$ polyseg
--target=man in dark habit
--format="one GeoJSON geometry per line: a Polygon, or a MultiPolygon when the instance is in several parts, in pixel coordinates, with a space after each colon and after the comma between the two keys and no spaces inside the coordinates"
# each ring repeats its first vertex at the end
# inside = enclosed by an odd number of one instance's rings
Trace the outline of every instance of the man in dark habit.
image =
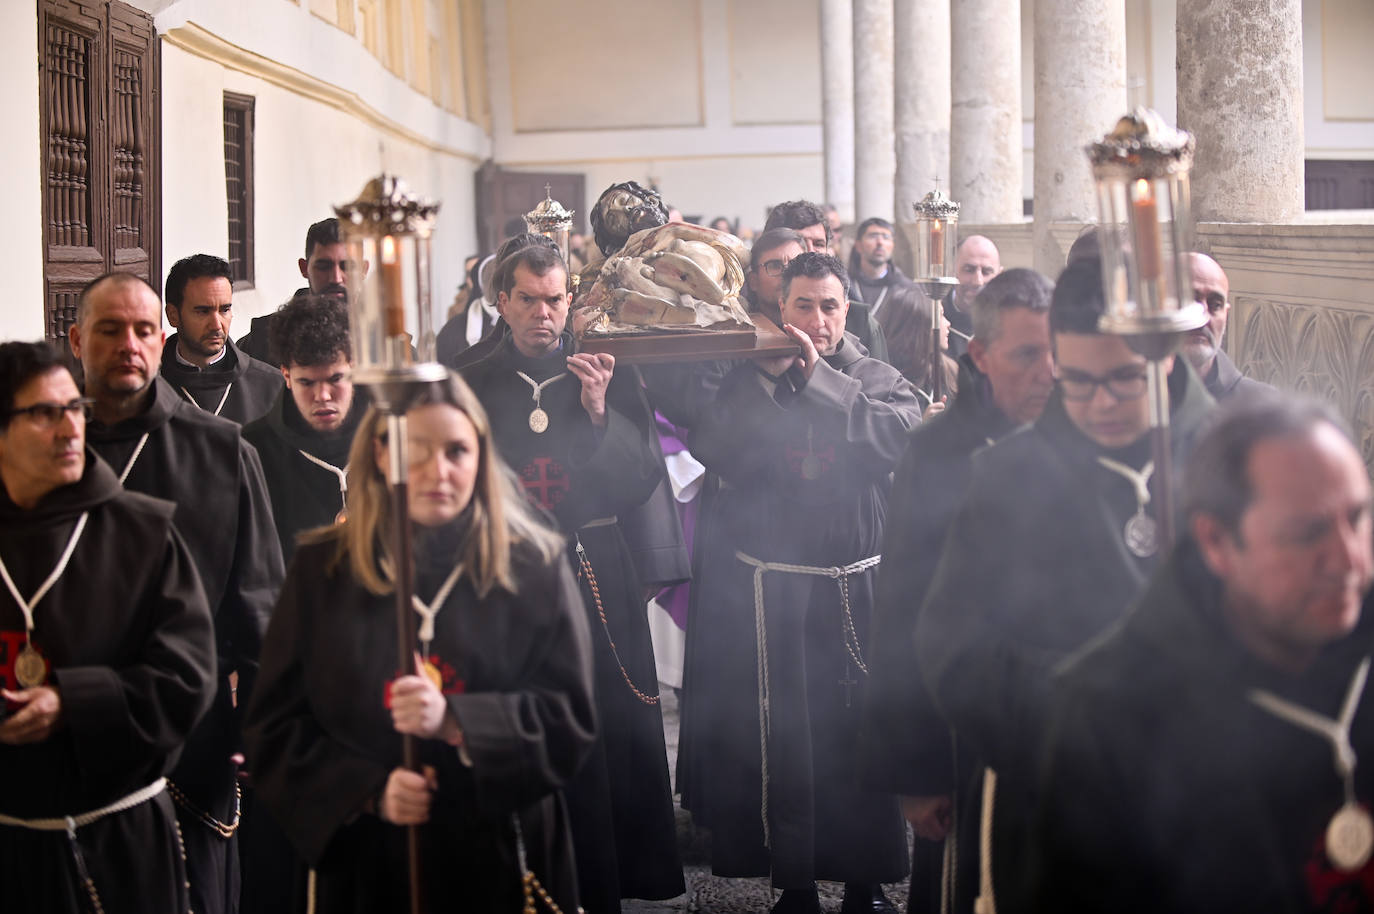
{"type": "Polygon", "coordinates": [[[1229,279],[1219,264],[1207,255],[1193,252],[1188,255],[1193,300],[1206,306],[1209,322],[1188,334],[1181,349],[1182,355],[1189,360],[1214,398],[1221,402],[1235,395],[1248,394],[1272,389],[1267,384],[1244,376],[1222,348],[1231,307],[1229,296],[1229,279]]]}
{"type": "Polygon", "coordinates": [[[902,811],[919,837],[913,851],[912,911],[938,901],[943,861],[939,845],[950,835],[956,808],[965,829],[964,879],[953,883],[958,903],[971,888],[976,870],[977,796],[973,760],[965,753],[956,754],[949,727],[935,710],[916,664],[911,636],[952,521],[967,489],[974,453],[1040,416],[1054,387],[1048,311],[1053,284],[1037,271],[1018,268],[999,274],[988,283],[971,307],[973,337],[960,361],[959,391],[949,408],[916,429],[896,471],[888,511],[883,552],[887,559],[878,574],[869,686],[866,695],[860,757],[863,781],[872,788],[902,795],[902,811]]]}
{"type": "MultiPolygon", "coordinates": [[[[836,258],[808,251],[793,258],[783,273],[781,318],[802,354],[733,365],[688,420],[690,451],[720,479],[721,490],[696,535],[698,551],[684,688],[691,701],[682,732],[684,799],[697,823],[712,830],[712,871],[721,876],[768,876],[782,892],[774,912],[819,912],[817,879],[845,882],[844,913],[891,909],[879,885],[903,878],[907,870],[905,836],[895,795],[864,791],[857,782],[854,757],[867,656],[872,652],[869,618],[890,475],[921,412],[915,389],[892,367],[866,355],[845,327],[848,276],[836,258]]],[[[697,373],[714,387],[718,373],[697,373]]]]}
{"type": "MultiPolygon", "coordinates": [[[[1018,878],[1033,802],[1038,754],[1047,723],[1050,677],[1054,665],[1117,620],[1139,594],[1156,563],[1160,538],[1152,520],[1158,483],[1152,462],[1146,360],[1121,339],[1098,331],[1104,300],[1099,260],[1079,260],[1064,269],[1053,292],[1049,316],[1058,385],[1037,422],[975,455],[966,496],[954,519],[925,604],[916,622],[916,657],[927,686],[959,742],[996,774],[985,781],[984,798],[993,792],[991,878],[999,911],[1016,911],[1025,898],[1018,878]]],[[[1184,361],[1174,358],[1168,382],[1175,467],[1179,467],[1213,401],[1184,361]]]]}
{"type": "Polygon", "coordinates": [[[159,373],[191,404],[242,425],[266,413],[281,387],[280,375],[268,365],[240,351],[229,335],[233,319],[232,280],[229,264],[221,258],[199,253],[178,261],[170,270],[165,283],[167,320],[177,331],[165,344],[159,373]]]}
{"type": "Polygon", "coordinates": [[[1037,911],[1242,914],[1255,911],[1362,912],[1374,910],[1374,826],[1368,810],[1374,794],[1374,703],[1367,683],[1374,645],[1374,614],[1367,596],[1374,571],[1369,476],[1343,422],[1324,404],[1263,392],[1226,403],[1216,423],[1200,440],[1185,477],[1186,532],[1132,614],[1106,638],[1075,659],[1059,676],[1044,798],[1033,848],[1037,911]]]}
{"type": "Polygon", "coordinates": [[[331,296],[298,296],[280,310],[272,327],[276,357],[286,384],[268,414],[244,427],[243,438],[257,450],[264,472],[283,557],[288,563],[294,552],[296,536],[303,531],[333,523],[344,510],[345,474],[354,432],[369,402],[365,394],[353,386],[349,318],[344,304],[331,296]]]}
{"type": "Polygon", "coordinates": [[[566,269],[558,249],[537,242],[512,253],[499,268],[498,308],[509,330],[486,356],[460,372],[486,408],[501,455],[520,477],[529,498],[551,514],[568,540],[570,560],[578,571],[595,643],[596,691],[601,734],[591,758],[566,790],[584,908],[596,914],[619,911],[621,898],[668,899],[684,892],[644,589],[620,524],[620,516],[642,504],[659,484],[663,471],[652,414],[633,370],[617,369],[612,356],[573,352],[572,335],[565,330],[569,307],[566,269]]]}
{"type": "Polygon", "coordinates": [[[6,587],[0,596],[0,880],[4,911],[62,914],[183,914],[190,906],[173,804],[164,784],[184,741],[214,695],[215,653],[211,618],[191,558],[172,524],[173,504],[123,490],[110,467],[85,448],[86,403],[56,353],[44,343],[0,343],[0,567],[6,587]]]}
{"type": "Polygon", "coordinates": [[[157,372],[162,352],[161,306],[155,289],[133,274],[111,273],[90,282],[78,296],[77,323],[68,331],[71,350],[84,366],[85,394],[95,402],[86,441],[115,471],[123,487],[176,503],[175,521],[199,573],[215,621],[219,671],[212,708],[192,734],[169,784],[181,821],[194,909],[201,914],[237,911],[239,892],[237,829],[239,805],[236,756],[241,752],[238,709],[251,691],[262,637],[285,572],[258,455],[242,438],[239,426],[185,402],[157,372]]]}

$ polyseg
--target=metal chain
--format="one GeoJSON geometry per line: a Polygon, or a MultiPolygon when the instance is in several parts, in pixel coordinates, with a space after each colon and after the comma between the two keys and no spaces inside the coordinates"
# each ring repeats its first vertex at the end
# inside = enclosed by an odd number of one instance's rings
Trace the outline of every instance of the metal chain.
{"type": "Polygon", "coordinates": [[[235,780],[235,797],[232,823],[226,824],[195,806],[189,800],[169,778],[167,782],[167,788],[176,804],[190,812],[221,837],[227,839],[232,838],[238,829],[241,819],[241,789],[239,783],[235,780]]]}
{"type": "Polygon", "coordinates": [[[841,575],[836,579],[841,596],[842,613],[845,647],[850,657],[864,675],[868,675],[869,671],[862,657],[860,642],[857,636],[850,605],[848,582],[848,575],[841,575]]]}
{"type": "Polygon", "coordinates": [[[601,623],[612,652],[623,678],[627,685],[640,701],[649,706],[659,705],[660,695],[649,695],[635,685],[619,656],[616,645],[611,635],[607,618],[599,591],[598,585],[590,562],[580,540],[575,544],[579,562],[579,577],[584,578],[589,584],[601,623]]]}

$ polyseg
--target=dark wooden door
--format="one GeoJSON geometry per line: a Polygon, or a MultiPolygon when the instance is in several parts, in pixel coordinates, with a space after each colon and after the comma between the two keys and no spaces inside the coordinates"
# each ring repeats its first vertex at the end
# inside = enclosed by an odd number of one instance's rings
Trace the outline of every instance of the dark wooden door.
{"type": "MultiPolygon", "coordinates": [[[[518,172],[505,170],[488,160],[476,174],[476,191],[478,203],[478,240],[485,252],[494,252],[501,242],[512,235],[515,222],[545,198],[545,185],[553,198],[574,212],[574,232],[586,232],[587,203],[584,174],[518,172]]],[[[525,231],[522,221],[517,231],[525,231]]]]}
{"type": "Polygon", "coordinates": [[[40,119],[42,140],[45,303],[45,336],[60,340],[74,321],[77,292],[90,279],[110,270],[130,271],[160,286],[160,158],[159,45],[151,16],[116,0],[39,0],[40,119]]]}

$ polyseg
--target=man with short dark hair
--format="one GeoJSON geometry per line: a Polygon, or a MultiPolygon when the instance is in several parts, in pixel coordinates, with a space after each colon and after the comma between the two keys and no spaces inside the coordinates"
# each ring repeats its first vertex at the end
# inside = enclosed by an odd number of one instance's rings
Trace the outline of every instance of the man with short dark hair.
{"type": "Polygon", "coordinates": [[[280,310],[273,326],[273,346],[285,385],[268,413],[243,429],[243,438],[255,447],[261,460],[283,557],[287,564],[294,553],[296,536],[303,531],[333,523],[345,511],[346,471],[353,434],[368,405],[367,397],[353,385],[349,318],[344,304],[332,296],[299,296],[280,310]]]}
{"type": "Polygon", "coordinates": [[[592,912],[619,912],[621,898],[671,898],[685,891],[678,849],[656,673],[642,583],[621,527],[620,516],[640,506],[655,489],[664,471],[653,419],[634,369],[619,368],[610,354],[575,353],[566,325],[569,309],[566,268],[558,249],[534,242],[511,253],[498,268],[498,308],[509,329],[487,356],[460,371],[486,409],[500,454],[519,476],[530,499],[551,514],[569,542],[569,559],[581,573],[583,596],[598,646],[595,665],[600,735],[591,759],[566,790],[584,908],[592,912]]]}
{"type": "Polygon", "coordinates": [[[192,561],[172,522],[173,504],[123,490],[112,470],[85,448],[86,403],[56,353],[46,343],[0,343],[0,568],[6,586],[0,592],[0,880],[6,911],[127,914],[183,914],[190,906],[174,808],[164,781],[192,728],[211,703],[215,666],[212,621],[192,561]]]}
{"type": "MultiPolygon", "coordinates": [[[[779,203],[771,209],[765,227],[765,234],[773,229],[786,228],[797,232],[804,240],[804,251],[831,254],[832,234],[824,210],[817,204],[804,200],[779,203]]],[[[889,346],[882,327],[866,303],[855,301],[850,303],[846,313],[846,328],[865,348],[869,356],[889,363],[889,346]]]]}
{"type": "Polygon", "coordinates": [[[93,418],[87,430],[88,443],[115,471],[126,488],[175,502],[177,524],[199,573],[216,625],[219,673],[213,706],[192,735],[172,780],[184,837],[194,909],[202,914],[237,911],[238,894],[236,754],[239,750],[238,706],[230,675],[236,673],[239,699],[250,694],[262,638],[284,571],[258,455],[242,438],[239,426],[185,402],[157,372],[163,348],[161,305],[155,290],[133,274],[113,273],[92,280],[78,296],[78,321],[68,332],[72,352],[83,364],[86,395],[93,399],[93,418]]]}
{"type": "Polygon", "coordinates": [[[1193,252],[1188,255],[1193,300],[1204,305],[1208,312],[1208,322],[1187,335],[1180,351],[1194,368],[1213,397],[1219,402],[1234,396],[1272,390],[1268,384],[1243,376],[1222,348],[1231,305],[1229,299],[1229,279],[1218,263],[1207,255],[1193,252]]]}
{"type": "MultiPolygon", "coordinates": [[[[1158,484],[1152,460],[1146,360],[1118,337],[1101,333],[1097,325],[1105,309],[1100,262],[1080,259],[1064,269],[1051,297],[1050,323],[1058,384],[1036,423],[977,453],[963,503],[957,511],[916,629],[916,657],[932,697],[960,741],[997,774],[991,870],[998,899],[1014,910],[1024,889],[1015,879],[1031,814],[1040,741],[1048,724],[1050,679],[1054,665],[1119,619],[1140,591],[1156,563],[1160,536],[1152,520],[1158,484]]],[[[1176,360],[1168,381],[1174,466],[1179,468],[1212,401],[1187,365],[1176,360]]]]}
{"type": "Polygon", "coordinates": [[[928,388],[932,361],[939,362],[931,353],[933,342],[929,302],[917,287],[902,272],[893,260],[895,237],[893,225],[885,219],[870,217],[859,224],[851,258],[851,301],[864,303],[881,328],[889,354],[887,360],[919,388],[928,388]]]}
{"type": "MultiPolygon", "coordinates": [[[[896,471],[889,504],[883,553],[895,559],[881,567],[877,582],[873,644],[861,747],[861,772],[869,787],[902,795],[904,812],[919,837],[913,859],[912,910],[925,903],[929,886],[939,887],[941,862],[937,844],[950,834],[956,809],[965,823],[976,823],[977,798],[969,787],[976,772],[970,757],[958,765],[949,728],[935,708],[920,675],[910,638],[953,519],[967,489],[975,452],[1039,417],[1053,389],[1053,366],[1048,315],[1053,283],[1032,269],[1013,269],[992,278],[973,304],[974,336],[961,360],[958,392],[948,409],[915,429],[896,471]]],[[[967,877],[950,888],[962,900],[970,883],[967,877]]],[[[976,843],[968,842],[967,863],[976,863],[976,843]]]]}
{"type": "Polygon", "coordinates": [[[845,882],[844,912],[891,910],[878,885],[902,878],[907,870],[905,835],[895,796],[864,791],[855,778],[854,748],[871,640],[869,619],[889,478],[921,410],[914,388],[891,366],[868,357],[845,328],[848,278],[840,262],[825,253],[804,252],[791,259],[783,274],[781,319],[802,354],[734,364],[687,420],[691,453],[721,479],[721,491],[696,532],[698,566],[689,625],[679,786],[696,823],[712,830],[712,871],[727,876],[768,876],[783,891],[774,912],[819,912],[816,879],[845,882]]]}
{"type": "Polygon", "coordinates": [[[1327,406],[1270,392],[1231,401],[1199,443],[1186,472],[1184,507],[1187,531],[1125,622],[1061,671],[1037,838],[1036,911],[1145,913],[1374,910],[1374,831],[1367,808],[1374,799],[1374,701],[1367,686],[1374,632],[1368,596],[1373,570],[1370,478],[1343,422],[1327,406]]]}
{"type": "MultiPolygon", "coordinates": [[[[308,229],[304,246],[305,256],[298,259],[298,269],[308,285],[294,292],[293,298],[304,294],[327,295],[346,302],[348,275],[356,269],[366,275],[369,266],[366,262],[359,264],[353,262],[339,232],[338,219],[331,217],[312,224],[308,229]]],[[[238,344],[241,350],[270,365],[273,361],[270,345],[270,324],[276,318],[274,312],[254,318],[250,326],[250,333],[239,339],[238,344]]]]}
{"type": "Polygon", "coordinates": [[[270,366],[240,351],[229,335],[232,319],[232,276],[228,262],[212,255],[199,254],[181,259],[169,270],[165,284],[167,320],[178,332],[168,339],[163,351],[160,373],[189,403],[242,425],[266,413],[281,387],[280,377],[270,366]]]}

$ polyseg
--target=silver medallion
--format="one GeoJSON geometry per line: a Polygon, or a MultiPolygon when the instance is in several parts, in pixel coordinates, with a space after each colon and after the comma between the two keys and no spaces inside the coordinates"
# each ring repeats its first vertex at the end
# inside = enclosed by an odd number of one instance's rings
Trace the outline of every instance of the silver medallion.
{"type": "Polygon", "coordinates": [[[801,460],[801,474],[804,479],[809,480],[815,480],[819,478],[822,473],[823,467],[821,460],[813,454],[808,454],[801,460]]]}
{"type": "Polygon", "coordinates": [[[1347,803],[1340,808],[1332,818],[1325,833],[1325,844],[1327,857],[1336,869],[1348,873],[1362,869],[1374,854],[1374,821],[1366,810],[1353,803],[1347,803]]]}
{"type": "Polygon", "coordinates": [[[549,418],[547,413],[541,408],[536,407],[529,415],[529,426],[532,431],[538,434],[545,432],[549,426],[549,418]]]}
{"type": "Polygon", "coordinates": [[[1140,558],[1148,558],[1156,554],[1158,547],[1157,524],[1153,517],[1140,510],[1128,520],[1124,528],[1124,540],[1129,552],[1140,558]]]}
{"type": "Polygon", "coordinates": [[[22,688],[33,688],[41,685],[46,681],[47,665],[42,655],[30,644],[26,644],[14,661],[13,669],[16,680],[22,688]]]}

